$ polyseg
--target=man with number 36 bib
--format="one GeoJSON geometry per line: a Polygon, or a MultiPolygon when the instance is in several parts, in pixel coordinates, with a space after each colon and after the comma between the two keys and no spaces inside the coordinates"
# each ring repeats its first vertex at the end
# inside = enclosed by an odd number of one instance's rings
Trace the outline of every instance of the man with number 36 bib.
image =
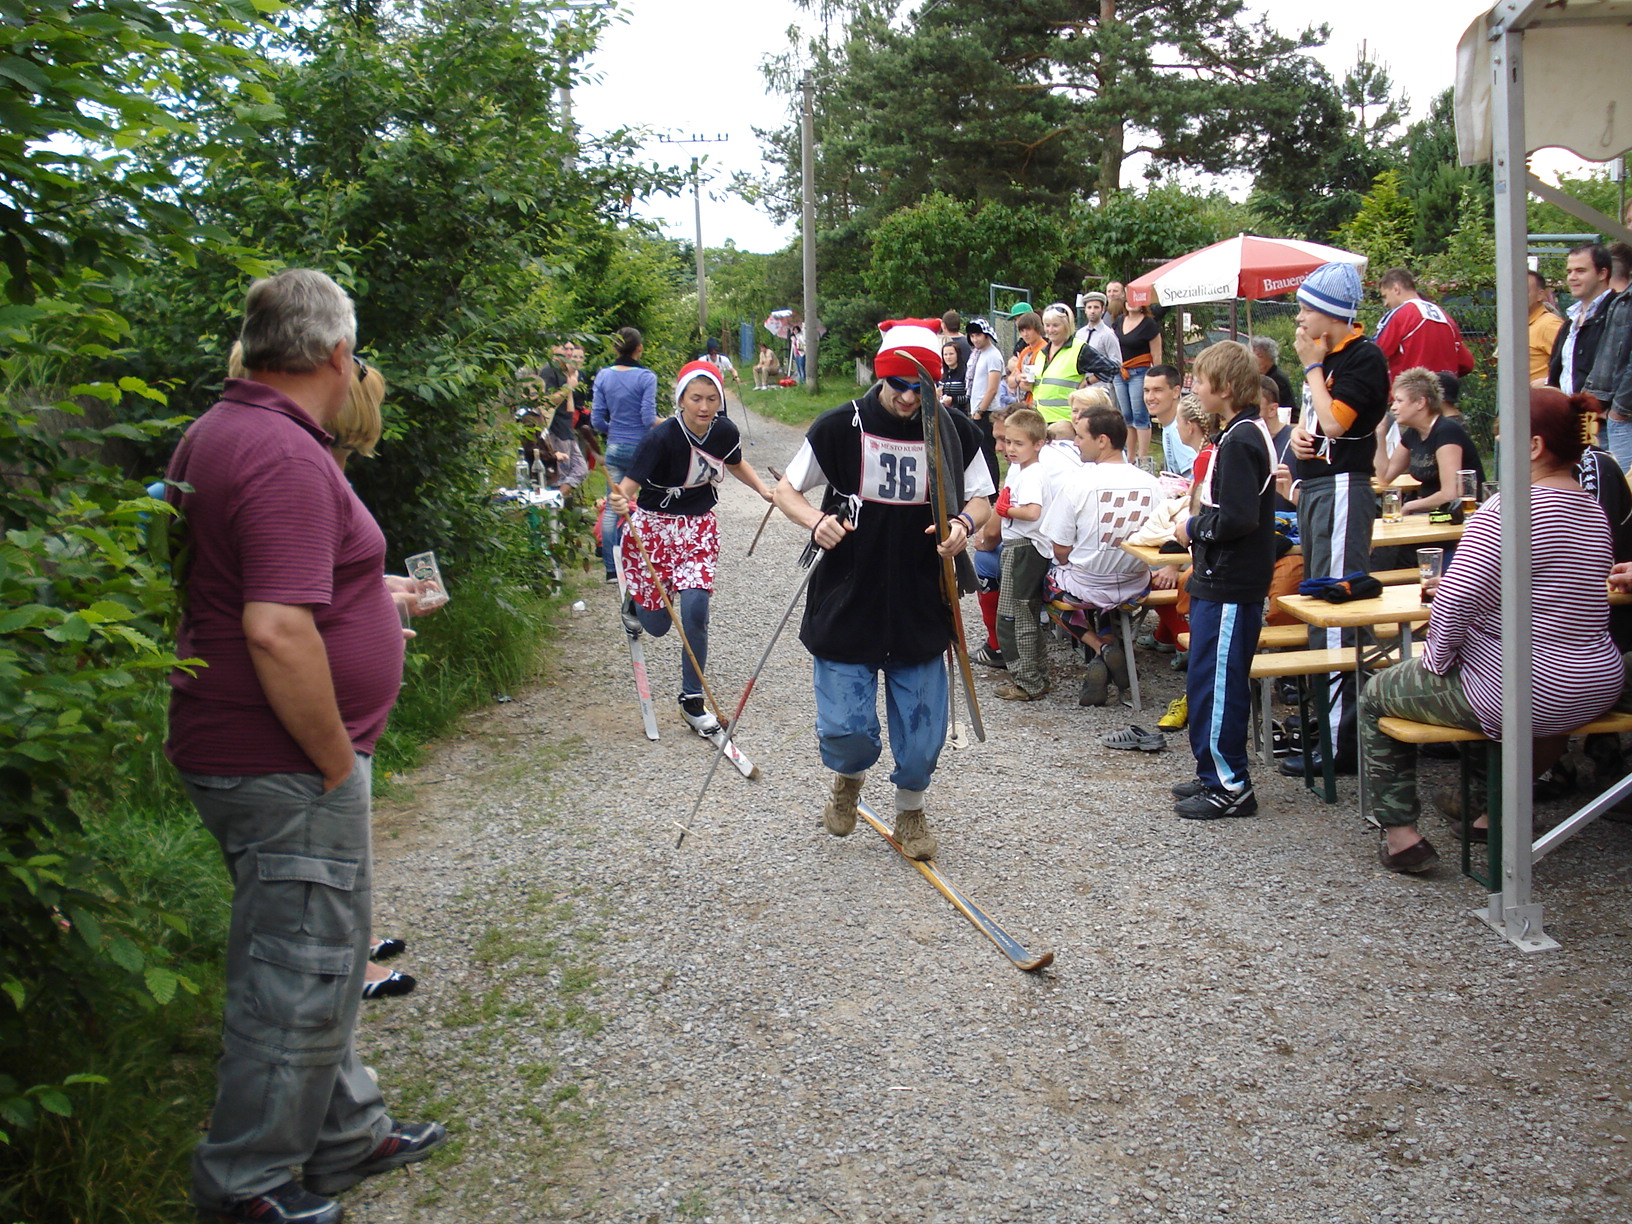
{"type": "Polygon", "coordinates": [[[943,658],[951,639],[951,624],[940,581],[941,556],[959,554],[989,513],[993,487],[974,423],[960,412],[937,413],[951,477],[944,502],[952,514],[944,542],[937,546],[923,406],[937,391],[922,384],[918,363],[938,380],[941,370],[939,320],[909,319],[880,323],[883,337],[874,367],[879,380],[862,396],[817,418],[775,492],[775,504],[826,552],[811,577],[800,637],[813,656],[818,738],[823,763],[836,774],[822,821],[828,833],[844,837],[854,829],[862,778],[883,751],[876,699],[879,675],[884,677],[895,795],[895,836],[910,857],[932,858],[938,846],[926,823],[923,802],[948,729],[948,676],[943,658]],[[804,494],[827,484],[820,510],[804,494]]]}

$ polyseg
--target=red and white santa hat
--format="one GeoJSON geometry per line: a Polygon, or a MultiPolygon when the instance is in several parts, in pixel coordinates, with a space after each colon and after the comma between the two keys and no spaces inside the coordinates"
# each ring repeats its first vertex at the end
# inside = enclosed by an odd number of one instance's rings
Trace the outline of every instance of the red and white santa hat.
{"type": "Polygon", "coordinates": [[[883,334],[878,355],[874,363],[875,374],[880,378],[892,376],[915,382],[921,378],[918,368],[901,351],[909,353],[938,381],[942,375],[942,343],[939,332],[940,323],[938,319],[885,320],[878,325],[883,334]]]}
{"type": "Polygon", "coordinates": [[[725,401],[725,390],[720,372],[716,366],[705,360],[695,360],[682,367],[677,374],[674,389],[674,404],[678,407],[685,387],[696,378],[703,377],[712,382],[719,393],[722,406],[725,401]]]}

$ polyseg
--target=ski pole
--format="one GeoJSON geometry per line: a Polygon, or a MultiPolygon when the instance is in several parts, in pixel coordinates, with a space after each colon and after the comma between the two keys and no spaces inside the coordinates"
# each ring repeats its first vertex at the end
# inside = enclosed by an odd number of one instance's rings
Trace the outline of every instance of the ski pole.
{"type": "MultiPolygon", "coordinates": [[[[821,556],[826,552],[814,544],[814,534],[811,543],[807,545],[798,562],[804,573],[784,613],[773,632],[746,684],[695,801],[693,809],[676,842],[676,850],[681,847],[689,830],[687,825],[696,818],[724,750],[723,745],[730,741],[747,702],[776,644],[803,596],[821,556]]],[[[835,516],[842,523],[848,516],[848,509],[842,505],[835,516]]]]}
{"type": "MultiPolygon", "coordinates": [[[[752,557],[759,540],[775,508],[774,504],[768,507],[745,555],[752,557]]],[[[778,483],[783,479],[783,473],[774,466],[768,466],[767,470],[778,483]]]]}

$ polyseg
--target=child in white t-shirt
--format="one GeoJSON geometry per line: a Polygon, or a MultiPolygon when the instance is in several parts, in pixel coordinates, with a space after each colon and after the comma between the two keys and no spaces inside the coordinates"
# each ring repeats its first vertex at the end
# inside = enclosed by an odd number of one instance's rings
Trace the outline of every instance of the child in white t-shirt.
{"type": "Polygon", "coordinates": [[[1043,579],[1049,567],[1049,544],[1041,537],[1040,526],[1055,483],[1054,466],[1039,461],[1048,440],[1048,427],[1040,413],[1030,409],[1012,410],[1002,427],[1001,437],[1010,465],[998,506],[1003,518],[1002,578],[997,613],[997,635],[1009,678],[995,690],[1000,699],[1031,701],[1042,698],[1051,688],[1046,672],[1044,646],[1039,627],[1043,579]]]}

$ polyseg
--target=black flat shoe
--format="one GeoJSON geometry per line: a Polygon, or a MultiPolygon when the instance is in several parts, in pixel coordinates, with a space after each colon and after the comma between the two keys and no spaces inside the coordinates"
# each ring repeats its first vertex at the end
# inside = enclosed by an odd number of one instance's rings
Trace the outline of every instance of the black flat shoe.
{"type": "MultiPolygon", "coordinates": [[[[1304,757],[1301,753],[1283,756],[1278,763],[1278,770],[1284,776],[1300,778],[1304,777],[1304,757]]],[[[1335,775],[1352,776],[1358,774],[1358,765],[1356,759],[1339,757],[1333,762],[1335,775]]],[[[1316,777],[1323,776],[1324,762],[1319,756],[1311,756],[1310,761],[1310,775],[1316,777]]]]}
{"type": "Polygon", "coordinates": [[[406,995],[415,989],[417,982],[413,976],[393,971],[386,979],[365,982],[361,996],[366,1000],[376,998],[406,995]]]}
{"type": "Polygon", "coordinates": [[[388,960],[400,955],[406,951],[406,941],[394,938],[386,938],[373,941],[368,959],[378,962],[388,960]]]}

